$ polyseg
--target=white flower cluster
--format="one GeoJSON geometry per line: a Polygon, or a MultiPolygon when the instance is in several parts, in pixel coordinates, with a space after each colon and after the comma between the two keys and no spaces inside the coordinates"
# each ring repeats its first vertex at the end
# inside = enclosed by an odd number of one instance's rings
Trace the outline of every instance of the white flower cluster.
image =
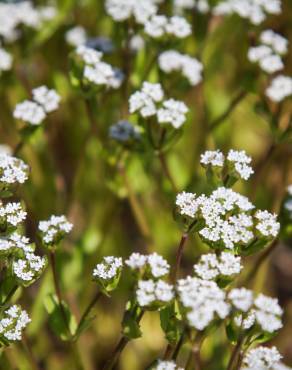
{"type": "Polygon", "coordinates": [[[4,313],[0,321],[0,337],[2,337],[10,342],[19,341],[22,339],[22,331],[27,325],[31,321],[26,311],[21,309],[20,305],[14,305],[7,309],[4,313]]]}
{"type": "Polygon", "coordinates": [[[103,53],[90,48],[83,45],[77,46],[76,52],[82,59],[85,64],[83,72],[83,77],[89,82],[95,85],[100,86],[104,86],[116,89],[120,87],[123,80],[120,71],[115,69],[109,64],[103,61],[102,62],[103,53]]]}
{"type": "Polygon", "coordinates": [[[263,235],[267,237],[276,237],[280,229],[280,224],[277,220],[277,216],[276,214],[272,214],[265,210],[263,211],[260,210],[256,212],[255,217],[258,221],[256,225],[256,229],[263,235]]]}
{"type": "Polygon", "coordinates": [[[85,45],[85,44],[87,40],[87,35],[85,29],[81,26],[75,26],[67,31],[65,35],[65,39],[68,44],[72,46],[77,47],[81,45],[85,45]]]}
{"type": "Polygon", "coordinates": [[[144,30],[147,35],[155,39],[164,37],[165,36],[170,36],[182,39],[190,35],[192,31],[191,26],[186,19],[180,16],[173,16],[169,18],[163,15],[154,15],[146,22],[144,30]]]}
{"type": "Polygon", "coordinates": [[[186,9],[194,9],[203,14],[208,13],[209,9],[210,11],[210,6],[208,0],[174,0],[174,6],[175,10],[179,12],[186,9]]]}
{"type": "Polygon", "coordinates": [[[40,276],[44,269],[46,265],[46,258],[38,256],[30,252],[25,254],[25,259],[19,259],[13,262],[12,267],[13,273],[22,284],[27,285],[31,284],[33,282],[40,276]]]}
{"type": "Polygon", "coordinates": [[[123,263],[122,258],[111,256],[107,256],[103,258],[103,262],[97,264],[93,271],[93,276],[95,279],[110,280],[118,276],[120,272],[123,265],[123,263]]]}
{"type": "Polygon", "coordinates": [[[159,66],[162,71],[166,73],[170,73],[176,71],[180,71],[184,77],[188,80],[191,85],[194,86],[201,82],[202,78],[202,74],[203,66],[196,58],[193,58],[188,55],[182,54],[174,50],[170,50],[164,52],[160,54],[158,60],[159,66]]]}
{"type": "Polygon", "coordinates": [[[140,1],[132,0],[106,0],[105,5],[106,10],[109,15],[117,22],[122,22],[130,18],[130,17],[134,17],[135,21],[140,24],[144,24],[151,16],[156,14],[158,10],[157,4],[161,2],[161,0],[138,0],[140,1]]]}
{"type": "Polygon", "coordinates": [[[267,88],[265,92],[268,97],[273,101],[278,103],[279,102],[292,95],[292,77],[290,77],[282,75],[278,75],[272,80],[270,85],[267,88]]]}
{"type": "Polygon", "coordinates": [[[27,237],[23,236],[16,232],[15,232],[5,237],[0,237],[0,253],[5,255],[9,254],[9,255],[14,253],[12,252],[19,250],[23,252],[24,254],[33,252],[33,249],[29,243],[29,239],[27,237]]]}
{"type": "Polygon", "coordinates": [[[227,168],[236,173],[234,174],[241,179],[248,180],[249,178],[254,172],[250,165],[251,161],[251,157],[248,156],[245,151],[238,151],[231,149],[228,153],[226,160],[222,152],[218,150],[214,151],[207,151],[201,155],[201,159],[200,162],[203,166],[207,166],[222,167],[226,164],[227,168]]]}
{"type": "Polygon", "coordinates": [[[241,258],[237,257],[230,253],[226,252],[222,252],[218,257],[215,253],[206,254],[202,255],[198,263],[194,265],[194,270],[196,275],[200,278],[204,280],[213,280],[219,277],[229,277],[234,275],[239,274],[242,268],[241,262],[241,258]]]}
{"type": "Polygon", "coordinates": [[[165,361],[159,360],[157,364],[153,369],[154,370],[185,370],[182,368],[177,366],[175,362],[173,361],[165,361]]]}
{"type": "Polygon", "coordinates": [[[252,62],[259,63],[260,68],[264,71],[270,74],[281,70],[284,66],[283,62],[280,55],[287,53],[288,47],[288,40],[276,33],[272,30],[266,30],[261,33],[260,37],[261,45],[255,47],[251,47],[248,51],[248,59],[252,62]]]}
{"type": "Polygon", "coordinates": [[[182,126],[186,119],[186,115],[188,111],[187,106],[183,102],[172,99],[165,100],[163,101],[164,96],[164,92],[160,84],[155,84],[147,82],[144,82],[141,90],[136,92],[130,96],[129,102],[130,108],[130,113],[134,113],[138,111],[144,119],[145,118],[152,117],[156,115],[157,119],[160,124],[170,124],[176,129],[182,126]]]}
{"type": "Polygon", "coordinates": [[[12,202],[14,203],[8,203],[5,205],[1,205],[1,202],[0,205],[0,225],[4,225],[16,227],[22,222],[25,220],[27,214],[23,209],[20,203],[16,202],[12,202]]]}
{"type": "Polygon", "coordinates": [[[59,242],[60,239],[64,237],[64,235],[69,233],[72,230],[73,226],[66,218],[64,215],[59,216],[53,215],[52,215],[49,220],[45,221],[40,221],[38,227],[39,230],[42,238],[42,241],[47,245],[52,245],[59,242]]]}
{"type": "Polygon", "coordinates": [[[136,291],[136,295],[138,303],[141,307],[148,307],[154,304],[160,306],[171,301],[174,297],[174,290],[173,286],[161,280],[156,281],[152,280],[139,280],[138,287],[136,291]]]}
{"type": "Polygon", "coordinates": [[[280,361],[282,357],[276,347],[267,348],[269,347],[258,346],[260,347],[249,350],[245,356],[243,360],[243,365],[242,370],[276,370],[278,365],[281,365],[280,361]]]}
{"type": "Polygon", "coordinates": [[[9,185],[14,184],[18,184],[16,183],[23,184],[27,180],[28,176],[29,168],[22,160],[5,153],[0,153],[0,187],[5,188],[9,185]]]}
{"type": "Polygon", "coordinates": [[[0,47],[0,75],[2,71],[7,71],[11,69],[12,65],[13,59],[10,53],[7,52],[7,51],[0,47]]]}
{"type": "Polygon", "coordinates": [[[260,293],[255,299],[253,292],[247,289],[243,288],[237,288],[231,290],[228,295],[228,298],[234,307],[239,310],[245,313],[235,317],[235,323],[240,326],[244,329],[249,329],[256,323],[260,326],[262,330],[267,332],[272,333],[280,329],[282,326],[281,316],[283,312],[281,307],[280,307],[277,299],[275,298],[268,297],[260,293]]]}
{"type": "Polygon", "coordinates": [[[38,125],[46,118],[47,114],[55,110],[59,107],[60,97],[57,92],[53,89],[49,89],[45,86],[41,86],[32,90],[33,100],[26,100],[21,103],[17,104],[13,113],[14,118],[22,120],[33,125],[38,125]]]}
{"type": "Polygon", "coordinates": [[[186,310],[186,316],[190,325],[198,330],[203,330],[217,317],[222,319],[226,318],[230,310],[230,305],[225,301],[226,293],[221,289],[218,286],[214,281],[209,281],[189,276],[185,279],[179,280],[177,288],[179,294],[179,298],[183,306],[186,310]]]}
{"type": "Polygon", "coordinates": [[[19,38],[20,34],[19,30],[19,26],[24,25],[31,28],[35,29],[39,29],[45,21],[52,19],[56,13],[56,8],[49,6],[45,7],[41,7],[35,8],[31,1],[23,1],[19,2],[9,3],[9,4],[1,2],[0,5],[0,36],[2,36],[6,42],[11,42],[19,38]]]}
{"type": "Polygon", "coordinates": [[[220,187],[212,192],[210,196],[202,195],[196,198],[196,194],[183,192],[177,195],[176,204],[178,211],[181,215],[185,215],[195,220],[203,221],[204,227],[199,231],[199,235],[211,246],[231,249],[239,245],[244,246],[250,243],[258,233],[259,237],[268,238],[272,238],[276,236],[279,230],[279,224],[276,220],[276,215],[272,215],[267,211],[257,211],[253,217],[250,212],[254,209],[254,205],[245,197],[235,192],[230,188],[220,187]]]}
{"type": "Polygon", "coordinates": [[[153,253],[149,255],[144,255],[137,253],[132,253],[129,258],[125,261],[125,264],[134,270],[146,269],[148,270],[149,268],[149,271],[153,278],[159,278],[164,276],[168,274],[170,270],[170,266],[164,258],[156,253],[153,253]]]}
{"type": "Polygon", "coordinates": [[[214,15],[223,15],[238,14],[241,18],[248,19],[252,23],[257,25],[263,22],[266,18],[268,14],[281,14],[281,0],[224,0],[217,5],[213,10],[214,15]]]}

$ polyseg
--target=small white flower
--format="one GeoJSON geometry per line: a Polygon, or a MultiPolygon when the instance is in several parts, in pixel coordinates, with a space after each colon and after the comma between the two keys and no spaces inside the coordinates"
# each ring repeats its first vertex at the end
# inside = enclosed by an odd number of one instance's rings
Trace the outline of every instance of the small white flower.
{"type": "Polygon", "coordinates": [[[144,30],[146,34],[154,38],[160,38],[165,35],[169,35],[174,36],[178,38],[185,38],[191,34],[191,25],[187,22],[185,18],[179,16],[175,16],[168,18],[163,15],[154,15],[146,22],[144,30]]]}
{"type": "Polygon", "coordinates": [[[246,312],[252,307],[253,303],[253,293],[252,291],[245,288],[234,288],[236,289],[232,289],[228,295],[228,299],[231,301],[235,308],[236,308],[244,312],[246,312]]]}
{"type": "Polygon", "coordinates": [[[272,49],[269,47],[265,45],[262,45],[258,46],[249,48],[248,53],[248,59],[252,62],[258,62],[264,58],[272,54],[272,49]]]}
{"type": "Polygon", "coordinates": [[[23,209],[20,203],[19,203],[13,202],[15,203],[8,203],[4,206],[0,206],[0,220],[3,219],[10,225],[15,227],[22,223],[25,219],[27,214],[23,209]]]}
{"type": "Polygon", "coordinates": [[[162,124],[169,123],[176,129],[181,127],[184,123],[186,119],[186,115],[188,111],[187,107],[183,102],[172,99],[170,99],[163,102],[162,108],[161,108],[157,111],[158,121],[158,122],[162,124]]]}
{"type": "Polygon", "coordinates": [[[14,118],[23,120],[24,121],[33,125],[39,125],[46,117],[46,113],[44,109],[38,104],[32,101],[26,100],[21,103],[17,104],[13,113],[14,118]]]}
{"type": "Polygon", "coordinates": [[[166,32],[177,37],[178,38],[184,38],[190,35],[192,31],[191,26],[186,20],[185,18],[178,16],[174,16],[169,18],[168,24],[166,26],[166,32]]]}
{"type": "Polygon", "coordinates": [[[14,157],[8,154],[4,153],[0,153],[0,184],[5,188],[9,184],[17,184],[15,183],[23,184],[28,178],[29,167],[20,159],[14,157]]]}
{"type": "Polygon", "coordinates": [[[174,298],[174,293],[173,286],[161,280],[156,281],[152,280],[140,280],[138,283],[138,287],[136,293],[138,304],[142,307],[149,306],[152,304],[156,303],[160,304],[164,304],[170,301],[174,298]]]}
{"type": "Polygon", "coordinates": [[[262,58],[259,62],[259,64],[262,70],[270,74],[277,72],[283,69],[284,67],[284,65],[279,55],[269,55],[267,56],[262,58]]]}
{"type": "Polygon", "coordinates": [[[38,228],[41,233],[42,239],[45,244],[50,245],[56,243],[67,234],[72,230],[73,226],[66,218],[64,215],[58,216],[52,215],[49,220],[45,221],[40,221],[39,224],[38,228]]]}
{"type": "Polygon", "coordinates": [[[97,279],[108,280],[110,280],[116,277],[117,277],[121,270],[123,263],[122,258],[120,258],[112,256],[108,256],[103,258],[103,262],[97,264],[93,271],[93,277],[97,279]]]}
{"type": "Polygon", "coordinates": [[[75,47],[86,44],[87,36],[85,29],[84,28],[80,26],[76,26],[66,32],[65,37],[67,43],[75,47]]]}
{"type": "Polygon", "coordinates": [[[243,370],[269,370],[273,369],[273,366],[277,365],[280,361],[282,357],[276,348],[276,347],[269,348],[262,346],[255,348],[248,351],[243,360],[243,370]]]}
{"type": "Polygon", "coordinates": [[[200,162],[203,165],[209,165],[219,167],[223,167],[224,163],[224,156],[222,152],[218,150],[214,151],[207,151],[202,154],[201,153],[200,162]]]}
{"type": "Polygon", "coordinates": [[[174,361],[165,361],[159,360],[157,365],[152,369],[155,370],[183,370],[182,368],[178,367],[174,361]]]}
{"type": "Polygon", "coordinates": [[[11,342],[18,341],[22,340],[22,331],[31,321],[26,311],[22,310],[19,305],[14,305],[7,309],[4,313],[0,321],[0,337],[3,336],[7,340],[11,342]]]}
{"type": "Polygon", "coordinates": [[[24,259],[19,259],[13,262],[12,266],[13,272],[17,278],[25,284],[31,283],[34,280],[39,277],[46,265],[46,259],[43,257],[38,256],[33,253],[26,253],[24,259]]]}
{"type": "Polygon", "coordinates": [[[192,218],[194,218],[198,210],[199,204],[196,198],[196,194],[185,192],[184,191],[178,194],[177,193],[176,201],[176,205],[179,209],[179,213],[182,215],[186,215],[192,218]]]}
{"type": "Polygon", "coordinates": [[[288,50],[288,40],[282,36],[276,33],[272,30],[266,30],[261,33],[260,37],[260,41],[264,44],[269,46],[272,47],[275,52],[281,55],[286,54],[288,50]]]}
{"type": "Polygon", "coordinates": [[[89,65],[94,65],[100,62],[103,55],[103,53],[95,50],[84,45],[79,45],[76,50],[76,54],[80,56],[85,63],[89,65]]]}
{"type": "Polygon", "coordinates": [[[149,264],[151,271],[152,276],[155,278],[159,278],[169,273],[170,267],[170,266],[164,258],[156,253],[152,253],[154,254],[150,254],[147,258],[147,263],[149,264]]]}
{"type": "Polygon", "coordinates": [[[255,215],[255,217],[258,221],[256,228],[263,236],[270,237],[276,237],[278,234],[280,227],[279,221],[278,223],[277,220],[277,216],[276,214],[272,214],[265,210],[265,211],[258,210],[255,215]]]}
{"type": "Polygon", "coordinates": [[[58,109],[61,98],[59,94],[53,89],[49,89],[45,86],[40,86],[40,87],[33,89],[32,92],[33,100],[42,106],[44,110],[48,113],[54,111],[58,109]]]}
{"type": "Polygon", "coordinates": [[[273,79],[270,85],[266,90],[266,95],[272,100],[277,103],[292,95],[292,78],[287,76],[281,75],[279,75],[273,79]]]}
{"type": "Polygon", "coordinates": [[[147,261],[147,256],[143,255],[139,253],[132,253],[129,258],[125,261],[125,264],[131,268],[133,270],[142,268],[146,265],[147,261]]]}
{"type": "Polygon", "coordinates": [[[248,165],[251,163],[251,157],[247,156],[246,152],[242,150],[243,151],[230,150],[227,157],[227,161],[231,162],[234,166],[234,169],[239,177],[245,180],[249,180],[248,179],[254,172],[251,166],[248,165]]]}

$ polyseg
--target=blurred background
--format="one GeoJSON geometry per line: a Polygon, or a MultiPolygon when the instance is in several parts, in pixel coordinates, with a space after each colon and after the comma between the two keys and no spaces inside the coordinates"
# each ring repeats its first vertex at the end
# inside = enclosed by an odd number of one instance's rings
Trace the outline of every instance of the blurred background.
{"type": "MultiPolygon", "coordinates": [[[[152,153],[131,152],[127,160],[125,172],[119,170],[116,160],[116,144],[108,138],[108,128],[121,119],[127,119],[127,97],[119,89],[97,96],[95,118],[100,136],[91,131],[84,101],[69,82],[69,55],[73,48],[65,43],[65,32],[77,25],[83,26],[91,38],[106,37],[112,44],[112,50],[104,58],[113,65],[123,69],[125,65],[122,44],[123,26],[113,21],[104,11],[104,1],[84,0],[58,0],[58,15],[38,32],[24,28],[22,37],[6,49],[14,55],[14,70],[0,76],[0,143],[14,148],[19,143],[21,124],[11,116],[16,103],[29,98],[31,89],[43,84],[56,89],[63,98],[59,110],[52,114],[18,154],[31,168],[30,180],[19,190],[19,198],[24,200],[29,216],[27,220],[27,235],[34,241],[38,222],[54,214],[65,214],[74,225],[74,230],[62,245],[57,260],[64,296],[78,318],[98,287],[92,281],[92,269],[103,255],[113,255],[126,257],[134,251],[143,252],[157,251],[172,263],[181,234],[172,216],[175,194],[161,169],[159,161],[152,153]],[[143,214],[139,224],[133,206],[133,198],[138,201],[143,214]]],[[[164,76],[164,87],[168,95],[185,101],[190,110],[181,138],[167,154],[167,162],[179,190],[188,190],[200,194],[206,186],[204,173],[199,164],[199,156],[206,149],[244,149],[252,158],[256,172],[249,182],[238,184],[237,190],[251,198],[258,208],[278,212],[288,184],[292,184],[292,141],[278,143],[268,121],[262,113],[260,104],[268,79],[258,68],[247,60],[247,51],[261,29],[271,28],[284,35],[292,43],[292,1],[284,0],[282,15],[269,17],[261,26],[255,27],[236,16],[221,18],[189,11],[185,15],[192,24],[194,34],[179,45],[178,50],[200,58],[204,66],[204,79],[200,85],[192,88],[178,79],[173,85],[164,76]],[[213,131],[208,129],[211,123],[225,111],[236,96],[243,94],[236,107],[213,131]]],[[[19,295],[19,300],[33,318],[27,333],[33,352],[40,362],[40,369],[72,369],[72,358],[67,344],[56,337],[51,330],[43,303],[45,296],[53,290],[51,271],[48,269],[39,281],[19,295]]],[[[88,370],[100,369],[103,363],[109,356],[120,336],[120,324],[132,280],[126,272],[112,298],[102,298],[96,306],[96,318],[78,343],[79,351],[88,370]]],[[[278,297],[285,310],[285,327],[273,341],[284,355],[288,364],[292,365],[292,239],[285,238],[261,266],[251,286],[256,290],[278,297]]],[[[157,314],[147,313],[141,323],[143,337],[131,342],[122,354],[119,365],[120,370],[143,369],[164,352],[166,345],[157,314]]],[[[203,355],[210,370],[222,370],[226,337],[223,329],[218,331],[203,345],[203,355]]],[[[146,40],[145,48],[131,55],[133,68],[129,94],[139,87],[142,67],[154,52],[158,54],[163,50],[146,40]]],[[[0,358],[0,369],[31,369],[21,346],[16,345],[7,350],[10,364],[4,358],[0,358]]],[[[207,250],[198,239],[192,238],[187,245],[183,259],[183,274],[190,272],[198,255],[207,250]]],[[[291,123],[292,103],[289,99],[282,104],[278,124],[279,129],[291,123]]],[[[285,75],[292,75],[292,46],[285,58],[285,75]]],[[[155,64],[149,77],[154,82],[161,78],[155,64]]],[[[246,258],[246,264],[252,264],[256,258],[246,258]]],[[[277,108],[271,104],[272,113],[277,108]]],[[[35,1],[39,6],[45,2],[35,1]]]]}

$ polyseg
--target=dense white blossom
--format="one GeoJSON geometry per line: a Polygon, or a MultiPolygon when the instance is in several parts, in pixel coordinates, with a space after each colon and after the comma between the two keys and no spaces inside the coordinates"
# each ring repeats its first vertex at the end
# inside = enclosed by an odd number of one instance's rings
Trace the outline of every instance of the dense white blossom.
{"type": "Polygon", "coordinates": [[[152,280],[139,280],[137,289],[136,293],[138,304],[142,307],[150,306],[153,304],[157,304],[159,305],[164,304],[170,301],[174,298],[174,291],[173,286],[161,280],[156,281],[152,280]]]}
{"type": "Polygon", "coordinates": [[[194,218],[197,212],[199,207],[199,203],[197,201],[196,194],[184,191],[176,195],[176,206],[178,207],[180,215],[185,215],[194,218]]]}
{"type": "Polygon", "coordinates": [[[50,6],[42,7],[35,7],[31,1],[19,1],[21,2],[0,3],[0,34],[6,42],[11,42],[17,39],[20,35],[19,27],[23,25],[35,29],[40,29],[43,23],[55,17],[56,13],[56,9],[50,6]]]}
{"type": "Polygon", "coordinates": [[[251,163],[251,157],[248,156],[244,150],[240,151],[238,151],[231,149],[228,153],[227,157],[227,161],[232,162],[235,171],[239,177],[245,180],[248,180],[249,178],[254,172],[252,168],[249,164],[251,163]]]}
{"type": "Polygon", "coordinates": [[[272,54],[272,50],[269,46],[263,45],[258,45],[260,46],[251,47],[249,48],[248,53],[248,59],[252,62],[258,62],[263,59],[271,55],[272,54]]]}
{"type": "Polygon", "coordinates": [[[213,9],[214,15],[225,15],[236,14],[245,19],[249,19],[251,23],[258,25],[263,22],[266,18],[268,14],[281,14],[281,0],[223,0],[213,9]]]}
{"type": "Polygon", "coordinates": [[[282,60],[279,55],[269,55],[265,57],[264,57],[259,61],[259,65],[263,71],[264,71],[267,73],[272,74],[281,70],[284,68],[284,64],[283,64],[282,60]]]}
{"type": "Polygon", "coordinates": [[[174,4],[175,10],[179,12],[180,11],[186,9],[195,9],[199,12],[204,14],[208,12],[210,10],[210,6],[208,0],[174,0],[174,4]]]}
{"type": "Polygon", "coordinates": [[[49,220],[45,221],[40,221],[38,227],[39,230],[41,234],[42,239],[44,243],[50,245],[56,243],[62,238],[72,230],[73,225],[69,222],[68,221],[64,215],[59,216],[53,215],[52,215],[49,220]]]}
{"type": "Polygon", "coordinates": [[[5,205],[1,205],[0,203],[0,224],[6,223],[8,225],[16,227],[17,226],[22,222],[25,220],[27,214],[23,209],[20,203],[15,202],[13,203],[8,203],[5,205]]]}
{"type": "Polygon", "coordinates": [[[276,214],[272,214],[265,210],[264,211],[258,210],[255,215],[255,217],[258,221],[256,228],[263,236],[270,237],[276,237],[279,231],[280,227],[279,221],[278,223],[277,220],[277,216],[276,214]]]}
{"type": "Polygon", "coordinates": [[[108,280],[110,280],[118,276],[121,270],[123,263],[122,258],[111,256],[106,256],[101,263],[97,264],[93,271],[93,277],[97,279],[108,280]]]}
{"type": "Polygon", "coordinates": [[[106,0],[105,7],[107,12],[115,21],[120,22],[124,21],[128,19],[133,16],[137,23],[144,24],[148,20],[150,16],[155,15],[158,9],[157,4],[162,0],[138,0],[140,1],[132,0],[106,0]]]}
{"type": "Polygon", "coordinates": [[[245,356],[243,360],[243,365],[242,370],[273,370],[275,366],[279,363],[282,357],[276,348],[276,347],[269,348],[267,347],[259,346],[259,347],[249,350],[245,356]]]}
{"type": "Polygon", "coordinates": [[[39,125],[46,117],[46,113],[42,106],[41,107],[38,103],[28,100],[26,100],[21,103],[17,104],[13,113],[14,118],[22,120],[33,125],[39,125]]]}
{"type": "Polygon", "coordinates": [[[286,54],[288,50],[288,40],[282,36],[278,34],[272,30],[269,29],[262,32],[260,36],[260,41],[264,44],[270,46],[274,51],[275,52],[281,55],[286,54]]]}
{"type": "Polygon", "coordinates": [[[144,29],[145,33],[153,38],[160,38],[166,35],[173,36],[179,38],[185,38],[191,34],[191,26],[186,20],[186,19],[180,16],[173,16],[169,18],[163,15],[154,15],[145,23],[145,27],[144,29]]]}
{"type": "Polygon", "coordinates": [[[271,82],[271,83],[265,92],[268,97],[275,102],[279,102],[292,95],[292,78],[287,76],[281,75],[277,75],[271,82]]]}
{"type": "Polygon", "coordinates": [[[66,42],[72,46],[77,47],[85,44],[87,39],[87,35],[85,29],[81,26],[75,26],[66,32],[65,36],[66,42]]]}
{"type": "Polygon", "coordinates": [[[53,89],[48,89],[48,87],[44,86],[40,86],[40,87],[33,89],[32,92],[33,100],[43,107],[42,108],[46,111],[44,112],[48,113],[54,111],[59,107],[59,105],[61,98],[59,94],[53,89]]]}
{"type": "Polygon", "coordinates": [[[202,255],[198,263],[194,265],[194,270],[197,276],[205,280],[211,280],[217,278],[218,276],[225,277],[234,275],[239,274],[242,268],[241,262],[241,258],[237,257],[230,253],[226,252],[222,252],[218,257],[216,254],[206,254],[202,255]]]}
{"type": "Polygon", "coordinates": [[[208,165],[220,167],[223,167],[224,163],[224,156],[222,152],[218,150],[212,151],[208,150],[201,154],[200,161],[200,163],[203,165],[208,165]]]}
{"type": "Polygon", "coordinates": [[[0,153],[0,181],[1,187],[5,187],[8,184],[13,184],[18,183],[23,184],[27,180],[29,168],[22,160],[5,153],[0,153]]]}
{"type": "Polygon", "coordinates": [[[183,370],[183,368],[178,367],[174,361],[165,361],[159,360],[157,364],[153,369],[154,370],[183,370]]]}
{"type": "Polygon", "coordinates": [[[134,270],[144,268],[147,262],[147,256],[139,253],[133,252],[130,256],[125,262],[125,264],[134,270]]]}
{"type": "Polygon", "coordinates": [[[13,253],[15,251],[20,250],[25,253],[29,253],[33,252],[33,249],[29,242],[28,238],[22,235],[21,236],[18,232],[14,232],[8,236],[4,237],[0,237],[0,253],[9,254],[13,253]]]}
{"type": "Polygon", "coordinates": [[[196,59],[184,54],[182,54],[174,50],[170,50],[164,52],[159,55],[158,61],[160,69],[166,73],[170,73],[176,71],[180,71],[184,77],[186,77],[191,85],[196,86],[202,79],[202,75],[203,65],[196,59]]]}
{"type": "Polygon", "coordinates": [[[25,284],[31,283],[33,281],[38,277],[39,277],[46,265],[46,259],[43,257],[38,256],[33,253],[30,252],[25,254],[25,258],[14,261],[12,265],[13,272],[18,279],[25,284]]]}
{"type": "Polygon", "coordinates": [[[0,320],[0,337],[2,336],[7,340],[12,342],[16,341],[20,341],[22,338],[22,331],[31,321],[26,311],[21,309],[20,305],[13,305],[5,311],[0,320]]]}
{"type": "Polygon", "coordinates": [[[272,333],[280,329],[282,326],[281,316],[283,312],[282,308],[280,307],[277,299],[273,298],[260,294],[255,298],[253,292],[245,288],[236,288],[229,291],[228,298],[232,304],[236,309],[241,311],[246,314],[244,317],[241,315],[235,317],[235,321],[238,326],[243,325],[243,328],[251,327],[255,322],[260,326],[262,330],[267,332],[272,333]]]}
{"type": "Polygon", "coordinates": [[[162,124],[168,123],[172,125],[173,127],[177,129],[181,127],[184,123],[186,119],[186,115],[188,111],[187,107],[183,102],[172,99],[171,99],[164,101],[161,108],[157,111],[158,122],[162,124]]]}
{"type": "Polygon", "coordinates": [[[143,268],[147,269],[147,272],[151,274],[152,277],[156,279],[164,276],[168,274],[170,269],[170,266],[166,260],[160,255],[155,252],[148,255],[143,255],[139,253],[135,253],[131,254],[129,258],[125,262],[125,264],[134,270],[138,270],[143,268]]]}
{"type": "Polygon", "coordinates": [[[103,53],[94,49],[88,47],[84,45],[79,45],[76,50],[76,54],[80,56],[84,62],[85,64],[94,66],[96,64],[100,62],[102,57],[103,57],[103,53]]]}
{"type": "Polygon", "coordinates": [[[186,279],[179,280],[177,288],[179,294],[179,298],[183,306],[187,311],[186,316],[190,325],[198,330],[203,330],[217,317],[224,319],[229,313],[230,309],[230,305],[225,301],[226,295],[224,291],[218,287],[216,283],[212,281],[203,280],[195,277],[188,276],[186,279]]]}

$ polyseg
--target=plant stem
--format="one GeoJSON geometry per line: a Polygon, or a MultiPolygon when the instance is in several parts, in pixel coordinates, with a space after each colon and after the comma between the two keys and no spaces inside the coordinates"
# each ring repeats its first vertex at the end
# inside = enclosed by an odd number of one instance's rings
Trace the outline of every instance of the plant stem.
{"type": "Polygon", "coordinates": [[[231,370],[233,369],[235,364],[236,364],[236,360],[241,350],[241,347],[243,343],[243,338],[240,338],[237,343],[232,352],[228,365],[227,370],[231,370]]]}
{"type": "Polygon", "coordinates": [[[178,191],[178,189],[174,180],[172,176],[168,167],[168,165],[165,156],[163,152],[159,151],[158,156],[159,159],[161,164],[162,169],[165,175],[169,181],[171,185],[174,192],[177,193],[178,191]]]}
{"type": "Polygon", "coordinates": [[[91,135],[93,134],[99,138],[101,138],[101,133],[97,122],[95,118],[95,115],[92,108],[92,101],[88,99],[84,99],[84,100],[86,111],[90,125],[90,128],[89,135],[91,135]]]}
{"type": "Polygon", "coordinates": [[[175,264],[172,276],[172,282],[175,284],[178,277],[182,257],[185,244],[188,238],[188,234],[186,233],[184,233],[181,238],[177,251],[175,264]]]}
{"type": "Polygon", "coordinates": [[[22,149],[24,145],[24,141],[22,140],[20,140],[13,151],[13,156],[17,156],[22,149]]]}
{"type": "Polygon", "coordinates": [[[148,223],[138,199],[135,193],[132,188],[125,169],[124,164],[120,162],[118,166],[119,171],[123,179],[128,195],[130,205],[134,216],[141,233],[144,238],[148,243],[152,244],[152,239],[148,223]]]}
{"type": "Polygon", "coordinates": [[[67,331],[70,337],[71,337],[71,334],[69,325],[66,314],[64,309],[62,296],[58,278],[57,273],[55,256],[55,252],[53,252],[51,251],[49,255],[51,264],[51,268],[53,276],[54,286],[58,301],[61,314],[67,331]]]}
{"type": "Polygon", "coordinates": [[[174,362],[177,358],[182,346],[183,345],[186,333],[185,331],[185,329],[182,333],[180,338],[177,344],[172,356],[172,360],[174,360],[174,362]]]}
{"type": "MultiPolygon", "coordinates": [[[[129,343],[130,339],[124,336],[122,336],[115,349],[111,357],[106,363],[103,369],[104,370],[112,370],[118,360],[122,352],[128,343],[129,343]]],[[[141,312],[137,319],[137,323],[139,323],[141,320],[143,316],[145,311],[141,311],[141,312]]]]}
{"type": "Polygon", "coordinates": [[[264,252],[258,257],[253,266],[246,277],[241,285],[245,286],[250,284],[255,278],[258,272],[262,265],[265,261],[270,255],[277,246],[278,245],[278,241],[279,240],[275,239],[270,246],[266,248],[264,252]]]}
{"type": "Polygon", "coordinates": [[[230,103],[226,110],[218,117],[214,119],[214,120],[209,126],[209,130],[212,131],[217,128],[220,124],[224,122],[226,118],[230,115],[241,101],[246,97],[247,93],[247,91],[243,90],[241,90],[234,98],[230,103]]]}
{"type": "Polygon", "coordinates": [[[17,290],[18,289],[18,285],[13,286],[12,288],[6,297],[4,301],[1,305],[1,306],[5,306],[10,300],[13,296],[17,290]]]}
{"type": "Polygon", "coordinates": [[[82,315],[77,328],[76,332],[77,334],[79,330],[83,323],[86,319],[89,314],[99,299],[102,295],[103,294],[99,291],[98,291],[90,302],[89,304],[82,315]]]}

